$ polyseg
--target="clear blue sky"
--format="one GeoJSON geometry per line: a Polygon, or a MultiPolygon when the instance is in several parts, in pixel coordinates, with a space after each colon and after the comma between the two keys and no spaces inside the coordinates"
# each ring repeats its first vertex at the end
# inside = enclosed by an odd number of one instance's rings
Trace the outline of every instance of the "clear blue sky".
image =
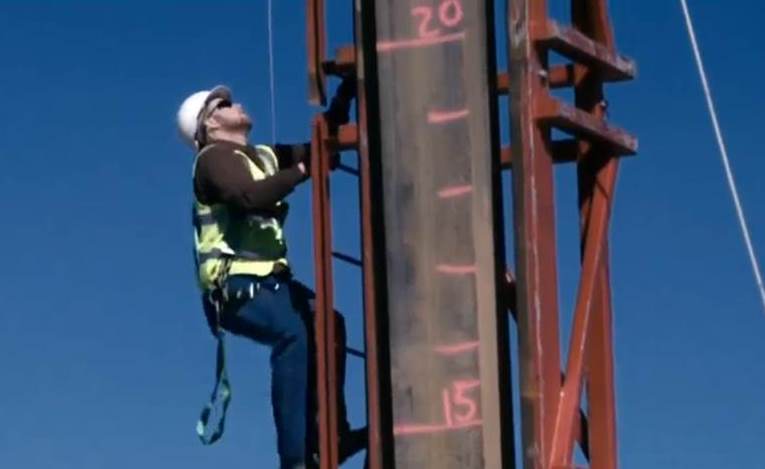
{"type": "MultiPolygon", "coordinates": [[[[212,449],[200,446],[194,433],[194,422],[212,384],[214,346],[201,315],[192,270],[189,214],[191,153],[178,139],[173,119],[179,102],[189,93],[221,82],[230,85],[255,118],[254,140],[269,141],[265,0],[245,2],[166,2],[142,5],[136,2],[4,2],[0,8],[0,76],[3,116],[0,120],[0,197],[4,218],[0,235],[4,250],[0,290],[0,420],[0,467],[31,469],[276,467],[275,440],[271,420],[267,352],[242,340],[230,340],[231,375],[235,391],[226,438],[212,449]]],[[[640,71],[637,81],[608,88],[613,120],[641,137],[640,155],[623,163],[612,229],[612,252],[620,458],[623,468],[711,468],[765,467],[760,451],[764,435],[765,323],[723,175],[676,0],[611,1],[619,49],[638,60],[640,71]]],[[[691,3],[756,247],[765,252],[765,227],[761,116],[764,104],[759,79],[765,71],[758,0],[691,3]]],[[[307,104],[302,1],[275,0],[278,140],[293,143],[307,138],[311,109],[307,104]]],[[[571,310],[578,266],[572,167],[559,170],[561,304],[571,310]]],[[[290,197],[294,212],[287,228],[296,275],[312,285],[309,190],[307,185],[290,197]]],[[[339,173],[334,179],[336,246],[347,253],[359,252],[355,180],[339,173]]],[[[351,329],[351,344],[361,348],[359,277],[353,268],[338,265],[337,298],[351,329]]],[[[336,29],[329,36],[330,48],[351,40],[349,1],[327,0],[336,29]]],[[[352,358],[348,386],[354,423],[363,423],[362,364],[352,358]]]]}

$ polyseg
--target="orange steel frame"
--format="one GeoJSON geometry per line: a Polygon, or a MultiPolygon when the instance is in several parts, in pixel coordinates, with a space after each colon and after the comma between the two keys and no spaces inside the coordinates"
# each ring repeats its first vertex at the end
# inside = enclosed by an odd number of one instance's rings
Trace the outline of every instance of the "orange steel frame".
{"type": "Polygon", "coordinates": [[[512,164],[516,267],[516,307],[518,319],[523,463],[526,468],[573,468],[574,445],[578,439],[593,469],[617,467],[613,364],[612,317],[610,293],[607,230],[613,198],[619,155],[634,154],[638,143],[632,136],[606,123],[603,82],[631,79],[635,71],[634,63],[616,53],[605,0],[571,0],[573,26],[562,26],[548,18],[546,0],[509,0],[509,33],[512,164]],[[558,320],[553,163],[569,159],[555,154],[551,131],[555,127],[576,138],[576,158],[578,171],[582,264],[566,367],[562,376],[558,320]],[[551,83],[549,77],[555,75],[548,64],[548,53],[554,51],[571,60],[565,80],[551,83]],[[574,86],[575,105],[566,104],[552,97],[548,89],[554,86],[574,86]],[[580,408],[584,386],[588,394],[588,415],[584,416],[580,408]]]}
{"type": "MultiPolygon", "coordinates": [[[[605,83],[632,79],[636,64],[616,52],[606,0],[571,0],[572,25],[566,27],[548,18],[547,0],[507,0],[510,73],[500,73],[496,82],[496,94],[510,94],[511,147],[500,152],[502,167],[512,171],[515,239],[515,275],[510,274],[503,300],[515,317],[518,326],[522,447],[522,468],[557,469],[574,468],[574,448],[577,443],[593,469],[609,469],[618,467],[614,388],[612,320],[607,234],[618,166],[618,157],[636,153],[637,139],[606,122],[605,83]],[[581,237],[581,272],[565,369],[561,372],[560,330],[558,313],[553,163],[577,162],[581,237]],[[550,95],[551,88],[574,87],[575,103],[565,103],[550,95]],[[572,61],[568,65],[550,66],[547,59],[551,50],[572,61]],[[572,138],[553,141],[552,129],[560,129],[572,138]],[[587,413],[580,409],[585,388],[587,395],[587,413]]],[[[317,302],[316,330],[321,469],[337,468],[337,391],[332,346],[334,340],[331,225],[329,183],[332,153],[353,149],[359,151],[359,164],[364,282],[368,425],[370,430],[368,468],[377,469],[392,467],[389,404],[386,394],[385,356],[379,330],[384,327],[377,313],[386,293],[374,276],[381,259],[375,251],[375,208],[370,187],[375,184],[375,162],[368,157],[376,136],[367,134],[369,114],[367,94],[375,91],[376,81],[365,75],[365,63],[375,51],[363,50],[374,28],[364,10],[371,2],[354,0],[356,43],[340,49],[332,60],[325,59],[324,0],[307,0],[309,83],[310,100],[315,104],[326,103],[326,75],[356,74],[358,80],[357,123],[331,130],[320,115],[313,124],[313,193],[317,302]]],[[[505,405],[511,405],[512,396],[504,396],[505,405]]]]}

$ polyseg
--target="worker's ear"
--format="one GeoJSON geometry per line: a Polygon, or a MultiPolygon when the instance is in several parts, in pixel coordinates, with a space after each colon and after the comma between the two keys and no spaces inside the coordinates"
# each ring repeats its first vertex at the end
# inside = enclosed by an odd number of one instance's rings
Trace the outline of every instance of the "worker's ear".
{"type": "Polygon", "coordinates": [[[204,123],[206,130],[208,134],[208,136],[210,132],[221,128],[221,124],[217,119],[215,116],[215,112],[205,119],[204,123]]]}

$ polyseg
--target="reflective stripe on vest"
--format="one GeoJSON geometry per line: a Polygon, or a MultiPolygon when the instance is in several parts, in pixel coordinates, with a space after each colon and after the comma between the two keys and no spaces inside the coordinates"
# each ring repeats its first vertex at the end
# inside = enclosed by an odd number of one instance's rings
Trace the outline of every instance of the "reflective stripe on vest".
{"type": "Polygon", "coordinates": [[[227,257],[233,257],[256,261],[267,261],[271,260],[258,253],[250,251],[239,250],[234,254],[233,254],[214,248],[208,252],[200,253],[198,256],[198,261],[201,265],[210,260],[224,259],[227,257]]]}

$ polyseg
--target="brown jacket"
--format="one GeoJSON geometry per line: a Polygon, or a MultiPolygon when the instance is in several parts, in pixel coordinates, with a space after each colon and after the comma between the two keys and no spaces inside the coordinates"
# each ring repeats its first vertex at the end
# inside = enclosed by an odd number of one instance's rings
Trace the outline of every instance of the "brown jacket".
{"type": "Polygon", "coordinates": [[[212,147],[198,159],[194,179],[194,192],[197,200],[207,205],[222,203],[246,213],[262,213],[272,211],[277,203],[293,191],[296,185],[303,181],[306,177],[296,164],[302,161],[307,162],[310,155],[310,147],[306,145],[276,145],[272,146],[279,163],[279,171],[274,175],[261,180],[253,180],[246,164],[233,150],[241,150],[256,163],[256,150],[252,145],[243,146],[230,142],[211,142],[212,147]]]}

